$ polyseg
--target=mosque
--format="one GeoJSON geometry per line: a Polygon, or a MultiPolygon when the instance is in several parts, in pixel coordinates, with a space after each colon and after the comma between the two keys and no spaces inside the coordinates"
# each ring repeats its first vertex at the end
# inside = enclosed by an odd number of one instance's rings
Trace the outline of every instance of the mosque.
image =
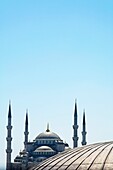
{"type": "Polygon", "coordinates": [[[113,141],[109,142],[104,142],[87,145],[86,138],[86,134],[87,134],[86,130],[85,111],[83,113],[82,142],[82,146],[78,148],[78,127],[77,102],[75,102],[74,116],[73,135],[72,140],[73,138],[73,149],[71,149],[67,143],[63,142],[63,141],[57,134],[52,132],[49,128],[49,123],[47,126],[46,132],[41,133],[32,141],[34,142],[28,142],[28,134],[29,136],[28,127],[28,113],[26,113],[25,128],[24,137],[25,135],[24,144],[24,148],[15,159],[13,163],[11,161],[11,152],[12,154],[11,144],[12,138],[11,133],[12,129],[11,118],[11,104],[9,104],[8,120],[7,133],[7,146],[6,153],[7,157],[6,162],[6,170],[113,170],[113,141]]]}
{"type": "MultiPolygon", "coordinates": [[[[52,157],[59,154],[60,153],[65,152],[70,149],[69,145],[60,138],[56,133],[52,132],[49,128],[49,123],[45,132],[41,133],[31,142],[28,141],[28,137],[29,133],[28,128],[29,123],[28,122],[28,110],[26,113],[25,127],[24,138],[24,148],[15,158],[13,164],[11,161],[11,155],[12,151],[11,147],[12,135],[11,137],[12,126],[11,121],[12,117],[11,110],[11,103],[9,103],[8,119],[7,134],[7,139],[6,137],[7,142],[7,146],[6,153],[7,157],[6,162],[6,169],[8,170],[12,169],[13,170],[24,170],[28,168],[32,167],[38,164],[42,161],[50,157],[52,157]]],[[[74,116],[73,135],[73,147],[77,147],[78,145],[78,129],[77,110],[77,102],[75,102],[74,116]]],[[[82,145],[86,145],[86,129],[85,116],[85,112],[84,110],[83,119],[83,124],[82,141],[82,145]]]]}

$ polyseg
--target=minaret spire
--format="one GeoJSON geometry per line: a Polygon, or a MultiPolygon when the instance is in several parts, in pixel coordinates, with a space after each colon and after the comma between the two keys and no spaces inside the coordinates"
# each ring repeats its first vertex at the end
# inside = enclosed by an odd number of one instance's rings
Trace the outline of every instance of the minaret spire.
{"type": "Polygon", "coordinates": [[[27,149],[28,137],[29,132],[28,131],[28,110],[26,110],[26,114],[25,125],[25,133],[24,131],[25,138],[24,145],[25,151],[27,149]]]}
{"type": "Polygon", "coordinates": [[[8,114],[8,118],[11,118],[11,101],[9,101],[9,109],[8,114]]]}
{"type": "Polygon", "coordinates": [[[87,132],[86,133],[86,128],[85,115],[85,109],[83,112],[83,125],[82,138],[82,145],[86,145],[87,144],[86,140],[86,136],[87,132]]]}
{"type": "Polygon", "coordinates": [[[78,120],[77,116],[78,118],[77,113],[77,100],[75,100],[75,104],[74,117],[74,123],[73,127],[74,131],[73,140],[73,148],[78,146],[78,120]]]}
{"type": "Polygon", "coordinates": [[[11,134],[12,127],[11,122],[11,116],[12,118],[11,113],[11,103],[9,100],[9,105],[8,118],[7,132],[7,138],[6,136],[7,143],[7,147],[6,151],[7,155],[6,162],[6,170],[11,170],[11,151],[12,153],[11,144],[12,139],[11,134]]]}

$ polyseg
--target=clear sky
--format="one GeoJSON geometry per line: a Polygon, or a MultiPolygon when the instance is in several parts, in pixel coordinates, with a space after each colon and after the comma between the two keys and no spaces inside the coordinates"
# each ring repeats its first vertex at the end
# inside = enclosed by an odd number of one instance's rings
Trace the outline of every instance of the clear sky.
{"type": "Polygon", "coordinates": [[[12,120],[13,128],[12,132],[13,137],[12,146],[13,150],[12,157],[12,161],[23,147],[24,135],[24,125],[26,108],[29,110],[29,140],[31,141],[41,132],[45,131],[47,122],[50,122],[50,129],[55,132],[72,147],[72,136],[73,132],[72,128],[73,120],[74,101],[77,97],[79,130],[79,146],[81,146],[81,129],[83,109],[85,108],[86,113],[87,129],[88,133],[87,138],[87,142],[90,143],[113,140],[113,1],[111,0],[59,0],[23,0],[5,0],[0,2],[0,118],[0,165],[5,165],[6,132],[8,106],[9,100],[11,100],[12,106],[12,120]]]}

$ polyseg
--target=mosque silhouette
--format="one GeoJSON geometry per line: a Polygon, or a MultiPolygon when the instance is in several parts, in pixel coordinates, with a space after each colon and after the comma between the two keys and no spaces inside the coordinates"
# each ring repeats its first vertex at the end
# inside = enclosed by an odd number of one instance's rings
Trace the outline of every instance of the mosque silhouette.
{"type": "MultiPolygon", "coordinates": [[[[45,132],[41,133],[31,142],[29,142],[28,137],[29,133],[28,128],[29,124],[28,117],[28,111],[26,111],[25,129],[24,134],[24,149],[18,153],[20,154],[16,156],[13,163],[11,160],[12,147],[11,149],[12,137],[11,135],[12,131],[12,126],[11,119],[12,121],[11,107],[11,103],[9,103],[8,118],[7,132],[7,136],[6,139],[7,143],[6,156],[7,154],[6,161],[6,170],[26,170],[38,165],[43,161],[56,156],[60,154],[61,153],[66,153],[71,150],[71,149],[67,143],[63,142],[63,140],[55,133],[50,130],[49,125],[50,124],[47,124],[47,128],[45,132]]],[[[73,133],[73,138],[72,136],[73,142],[73,148],[78,148],[78,122],[77,105],[77,101],[75,100],[74,116],[73,133]]],[[[86,139],[86,133],[87,135],[86,129],[85,114],[85,110],[83,113],[83,122],[82,141],[82,145],[86,145],[87,144],[86,139]]]]}

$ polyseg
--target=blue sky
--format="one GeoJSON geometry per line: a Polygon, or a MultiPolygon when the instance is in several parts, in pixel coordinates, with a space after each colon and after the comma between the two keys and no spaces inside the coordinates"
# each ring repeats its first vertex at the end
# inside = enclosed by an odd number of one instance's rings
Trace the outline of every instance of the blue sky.
{"type": "Polygon", "coordinates": [[[5,164],[6,135],[7,133],[6,129],[7,121],[8,103],[11,99],[12,107],[13,136],[12,149],[13,147],[12,161],[22,148],[23,150],[25,110],[29,109],[29,129],[30,133],[29,138],[32,141],[40,132],[45,131],[48,121],[50,124],[50,129],[58,134],[63,140],[68,142],[71,147],[72,145],[72,136],[73,132],[72,128],[73,120],[74,101],[77,97],[78,111],[79,133],[79,147],[81,144],[81,129],[83,109],[85,108],[86,112],[87,128],[88,133],[87,138],[87,142],[90,143],[109,140],[113,140],[113,122],[112,124],[113,116],[113,40],[113,1],[111,0],[80,1],[76,0],[59,0],[55,1],[51,0],[18,1],[8,0],[0,1],[0,85],[0,117],[0,130],[1,134],[0,143],[0,166],[5,164]]]}

